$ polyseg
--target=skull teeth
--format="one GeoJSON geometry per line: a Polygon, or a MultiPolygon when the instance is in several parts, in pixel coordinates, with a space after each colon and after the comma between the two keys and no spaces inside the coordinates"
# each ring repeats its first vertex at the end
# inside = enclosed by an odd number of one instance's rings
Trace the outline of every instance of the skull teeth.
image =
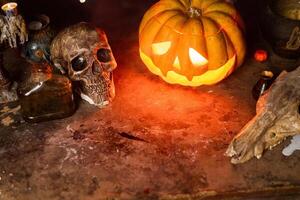
{"type": "Polygon", "coordinates": [[[108,105],[112,98],[111,95],[111,91],[114,90],[113,85],[108,81],[99,80],[98,83],[99,84],[94,83],[86,85],[85,84],[83,88],[83,92],[81,95],[82,98],[91,104],[101,107],[108,105]]]}

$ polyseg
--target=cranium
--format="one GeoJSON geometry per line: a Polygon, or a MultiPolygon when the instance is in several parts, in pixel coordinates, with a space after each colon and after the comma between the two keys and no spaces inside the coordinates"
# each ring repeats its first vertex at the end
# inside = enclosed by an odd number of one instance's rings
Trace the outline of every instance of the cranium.
{"type": "Polygon", "coordinates": [[[55,66],[60,69],[63,73],[67,73],[71,80],[80,82],[81,88],[80,92],[81,98],[97,106],[102,107],[110,103],[115,95],[115,91],[112,72],[116,67],[117,65],[106,36],[105,32],[87,23],[84,22],[68,27],[58,34],[51,44],[51,58],[55,66]]]}

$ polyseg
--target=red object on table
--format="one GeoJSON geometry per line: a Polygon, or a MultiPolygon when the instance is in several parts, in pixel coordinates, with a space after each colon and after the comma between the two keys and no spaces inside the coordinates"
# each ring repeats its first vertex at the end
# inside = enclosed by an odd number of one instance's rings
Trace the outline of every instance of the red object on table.
{"type": "Polygon", "coordinates": [[[260,49],[258,50],[256,50],[254,56],[255,60],[259,62],[263,62],[267,60],[268,58],[268,52],[264,50],[260,49]]]}

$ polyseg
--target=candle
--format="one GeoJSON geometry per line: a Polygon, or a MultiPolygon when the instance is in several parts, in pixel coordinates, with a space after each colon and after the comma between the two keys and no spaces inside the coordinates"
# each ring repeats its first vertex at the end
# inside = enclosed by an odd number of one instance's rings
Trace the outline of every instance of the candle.
{"type": "Polygon", "coordinates": [[[17,14],[17,8],[18,4],[14,2],[10,2],[5,4],[0,8],[5,12],[6,16],[16,16],[17,14]]]}

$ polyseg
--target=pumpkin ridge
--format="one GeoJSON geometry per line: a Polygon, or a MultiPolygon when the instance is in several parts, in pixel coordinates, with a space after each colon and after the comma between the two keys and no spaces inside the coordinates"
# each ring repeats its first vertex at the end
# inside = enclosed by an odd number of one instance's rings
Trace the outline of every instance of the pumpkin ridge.
{"type": "Polygon", "coordinates": [[[173,0],[178,2],[186,9],[187,9],[187,5],[184,4],[186,3],[183,3],[187,0],[173,0]],[[184,1],[184,2],[183,2],[183,1],[184,1]]]}
{"type": "MultiPolygon", "coordinates": [[[[180,42],[183,36],[183,32],[184,28],[188,22],[189,20],[187,17],[186,20],[181,27],[180,34],[180,38],[179,36],[176,42],[177,46],[175,50],[175,52],[178,52],[178,49],[181,48],[180,45],[177,45],[181,43],[180,42]]],[[[180,72],[182,71],[178,69],[177,69],[172,66],[173,71],[180,72]]],[[[177,54],[178,58],[179,58],[179,57],[177,54]]],[[[176,56],[175,57],[176,59],[176,56]]]]}
{"type": "Polygon", "coordinates": [[[222,30],[221,26],[213,19],[209,18],[211,17],[202,16],[201,18],[201,22],[203,26],[203,19],[205,19],[213,21],[218,28],[218,33],[217,31],[214,35],[207,35],[205,31],[205,34],[204,36],[206,37],[210,37],[215,35],[215,34],[219,34],[222,30]]]}
{"type": "Polygon", "coordinates": [[[231,16],[232,19],[234,19],[242,30],[245,31],[245,26],[243,21],[242,18],[239,13],[233,5],[227,2],[223,1],[224,2],[217,2],[212,4],[204,10],[203,15],[213,12],[223,12],[221,13],[226,14],[230,16],[231,16]]]}
{"type": "Polygon", "coordinates": [[[148,21],[145,25],[144,28],[145,29],[150,21],[155,20],[160,26],[164,26],[165,23],[171,18],[181,13],[180,12],[179,10],[167,10],[169,11],[164,11],[155,16],[154,16],[150,19],[148,21]],[[162,22],[158,19],[161,18],[162,15],[166,15],[169,12],[173,12],[173,15],[171,15],[163,22],[162,22]]]}
{"type": "Polygon", "coordinates": [[[171,18],[179,14],[181,14],[181,11],[179,10],[170,10],[162,12],[157,15],[154,16],[150,19],[154,19],[158,21],[160,23],[158,24],[165,25],[166,22],[171,18]],[[174,12],[174,15],[172,16],[162,23],[161,22],[159,19],[163,13],[164,14],[168,12],[174,12]]]}
{"type": "Polygon", "coordinates": [[[229,38],[229,37],[225,31],[222,31],[222,33],[225,39],[226,44],[226,48],[228,59],[231,59],[234,55],[235,57],[236,52],[235,54],[235,50],[234,46],[229,38]]]}
{"type": "MultiPolygon", "coordinates": [[[[169,20],[172,20],[172,18],[177,17],[176,14],[167,19],[164,23],[161,23],[157,20],[159,19],[153,19],[156,20],[160,23],[161,27],[158,31],[159,32],[162,28],[164,26],[172,30],[172,29],[174,29],[174,27],[171,27],[168,25],[167,24],[169,20]]],[[[183,33],[177,30],[173,30],[174,31],[180,34],[181,34],[183,33]]],[[[154,38],[155,39],[158,33],[157,33],[154,38]]],[[[184,16],[183,16],[183,17],[187,18],[184,16]]],[[[158,16],[157,18],[159,18],[158,16]]]]}
{"type": "MultiPolygon", "coordinates": [[[[221,31],[225,38],[226,38],[226,36],[228,41],[226,41],[226,39],[225,40],[225,41],[227,45],[227,42],[230,42],[231,43],[233,48],[234,48],[235,52],[237,52],[237,50],[231,39],[231,38],[225,29],[222,28],[224,27],[218,27],[221,29],[219,30],[218,35],[221,31]]],[[[210,17],[205,17],[207,18],[214,21],[214,22],[218,24],[214,19],[210,17]]],[[[228,52],[227,50],[227,54],[228,56],[228,52]]]]}
{"type": "MultiPolygon", "coordinates": [[[[204,41],[206,36],[205,35],[205,30],[204,25],[202,20],[203,16],[198,18],[195,20],[199,21],[200,25],[201,23],[201,28],[203,32],[202,35],[203,33],[204,41]]],[[[206,42],[205,41],[202,45],[206,46],[204,47],[205,51],[205,52],[206,56],[205,54],[206,58],[208,55],[207,56],[208,47],[206,42]]],[[[194,34],[190,34],[193,36],[199,36],[195,34],[194,34]]]]}
{"type": "Polygon", "coordinates": [[[235,14],[234,16],[230,14],[225,12],[225,11],[218,10],[214,10],[212,11],[208,11],[203,13],[204,17],[205,16],[208,14],[212,13],[219,12],[223,14],[227,15],[232,18],[235,19],[236,18],[235,14]]]}
{"type": "Polygon", "coordinates": [[[207,46],[207,51],[209,62],[208,64],[209,70],[213,70],[218,68],[218,67],[223,65],[227,62],[228,58],[227,48],[226,47],[226,42],[224,36],[221,31],[220,26],[218,23],[213,20],[209,18],[203,17],[203,21],[205,34],[205,38],[207,46]],[[207,32],[210,31],[209,35],[207,32]]]}
{"type": "Polygon", "coordinates": [[[228,10],[226,11],[233,12],[235,15],[237,12],[234,6],[231,4],[227,2],[223,1],[217,1],[219,2],[215,2],[211,4],[206,8],[206,10],[205,8],[203,13],[209,12],[220,11],[221,11],[227,14],[231,15],[231,14],[226,12],[225,10],[220,10],[220,8],[223,8],[224,9],[224,5],[226,9],[226,6],[228,10]],[[212,9],[214,10],[209,10],[212,9]],[[208,10],[210,11],[207,11],[208,10]]]}
{"type": "Polygon", "coordinates": [[[183,48],[179,46],[178,45],[179,59],[182,63],[182,68],[180,72],[184,74],[190,82],[193,78],[193,76],[204,74],[208,69],[208,68],[207,64],[202,66],[199,66],[195,67],[192,63],[191,58],[189,54],[190,48],[192,48],[198,52],[200,54],[206,58],[207,58],[207,49],[205,40],[204,35],[204,28],[201,21],[197,19],[193,18],[189,18],[183,28],[183,34],[181,37],[181,42],[183,42],[183,44],[188,44],[187,47],[183,48]],[[204,44],[205,44],[205,48],[199,48],[199,43],[204,44]],[[197,28],[193,30],[195,34],[191,34],[191,27],[197,28]],[[199,24],[200,23],[201,24],[200,28],[195,24],[199,24]],[[192,36],[190,35],[194,36],[196,37],[190,37],[192,36]],[[187,56],[182,56],[185,54],[187,56]]]}
{"type": "Polygon", "coordinates": [[[223,1],[224,0],[191,0],[192,2],[192,6],[193,6],[195,1],[199,1],[201,2],[200,5],[199,9],[202,9],[203,11],[213,4],[215,3],[219,3],[223,1]],[[203,4],[207,4],[208,5],[203,5],[203,4]]]}
{"type": "MultiPolygon", "coordinates": [[[[205,37],[205,29],[203,24],[202,18],[198,19],[200,24],[201,24],[201,28],[202,28],[204,34],[203,35],[203,37],[205,37]]],[[[207,54],[207,49],[208,49],[206,41],[204,44],[201,44],[205,46],[206,55],[207,54]]],[[[206,56],[207,56],[207,55],[206,56]]]]}
{"type": "MultiPolygon", "coordinates": [[[[164,24],[161,26],[165,26],[169,28],[169,29],[173,29],[173,31],[178,33],[179,34],[183,34],[181,30],[177,30],[173,28],[175,27],[171,27],[165,23],[166,24],[164,24]]],[[[188,18],[184,15],[182,15],[183,17],[187,19],[188,18]]]]}
{"type": "Polygon", "coordinates": [[[214,21],[219,24],[223,24],[222,28],[222,32],[223,30],[225,32],[232,43],[236,51],[237,58],[238,64],[236,65],[240,66],[242,63],[244,59],[246,53],[245,42],[243,36],[243,32],[234,20],[228,15],[224,14],[220,12],[213,12],[209,14],[209,16],[206,15],[206,16],[214,21]],[[227,23],[227,27],[225,24],[225,23],[227,23]],[[221,14],[221,18],[220,16],[221,14]]]}
{"type": "Polygon", "coordinates": [[[166,64],[168,61],[169,63],[170,58],[172,58],[172,54],[169,53],[171,52],[169,51],[174,50],[174,45],[176,38],[177,37],[173,37],[175,33],[173,32],[174,27],[180,26],[181,28],[185,23],[186,19],[184,16],[180,16],[176,15],[168,19],[162,27],[158,31],[153,39],[154,42],[163,42],[165,41],[161,41],[157,38],[161,38],[161,34],[165,33],[161,31],[166,31],[162,29],[167,28],[167,31],[169,34],[169,36],[171,40],[171,47],[167,53],[165,54],[167,55],[162,55],[156,59],[155,59],[156,57],[152,58],[154,61],[154,63],[165,63],[162,68],[161,67],[161,71],[165,76],[169,70],[170,71],[173,67],[172,68],[172,64],[166,64]],[[173,29],[168,26],[169,22],[170,23],[174,25],[173,29]],[[165,60],[165,61],[163,60],[164,58],[165,60]],[[182,19],[179,18],[181,17],[182,19]]]}
{"type": "Polygon", "coordinates": [[[164,1],[160,1],[155,4],[146,12],[144,17],[141,23],[140,28],[143,28],[147,22],[148,21],[152,18],[164,12],[168,11],[172,11],[177,10],[182,12],[183,11],[185,7],[180,3],[176,0],[162,0],[164,1]]]}
{"type": "Polygon", "coordinates": [[[221,11],[211,11],[206,13],[205,12],[205,16],[209,18],[211,17],[207,16],[208,15],[215,14],[213,13],[218,13],[224,15],[225,15],[235,22],[236,26],[238,26],[240,30],[243,30],[244,32],[244,27],[242,23],[243,22],[237,19],[241,16],[237,15],[233,16],[225,12],[221,11]]]}
{"type": "MultiPolygon", "coordinates": [[[[154,39],[157,34],[161,29],[162,26],[157,27],[157,31],[156,29],[153,33],[152,30],[151,32],[152,26],[156,25],[153,23],[157,23],[157,19],[155,18],[153,18],[149,20],[141,33],[144,36],[140,37],[141,41],[140,41],[142,49],[144,49],[150,56],[151,54],[150,58],[151,56],[152,58],[151,47],[147,46],[152,43],[154,39]],[[152,34],[150,35],[149,36],[149,31],[152,34]],[[149,41],[150,40],[152,41],[149,41]]],[[[167,11],[161,14],[161,16],[166,14],[166,21],[172,17],[176,15],[176,13],[170,13],[170,11],[167,11]],[[169,17],[168,15],[169,13],[169,17]]]]}

